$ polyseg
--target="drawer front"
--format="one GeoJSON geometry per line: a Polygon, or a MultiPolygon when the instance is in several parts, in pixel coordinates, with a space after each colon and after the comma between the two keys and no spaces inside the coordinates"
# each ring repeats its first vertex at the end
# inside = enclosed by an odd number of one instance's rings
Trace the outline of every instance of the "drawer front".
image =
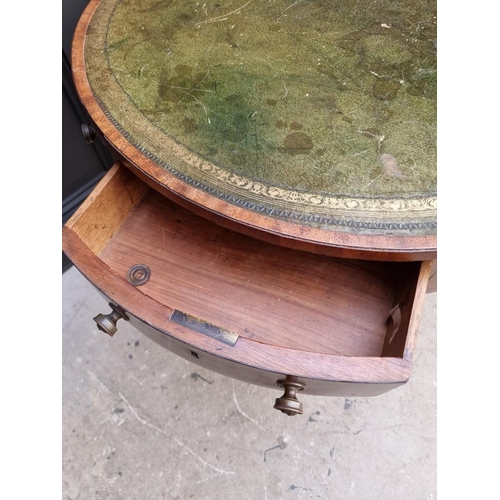
{"type": "Polygon", "coordinates": [[[206,368],[240,380],[272,388],[280,387],[286,392],[280,400],[294,400],[298,392],[314,395],[347,396],[374,396],[399,386],[410,378],[412,355],[432,262],[388,263],[336,259],[283,248],[256,240],[218,226],[182,209],[150,189],[123,166],[115,165],[63,230],[63,249],[76,266],[114,306],[113,313],[100,315],[101,327],[112,335],[119,317],[126,316],[135,327],[157,343],[178,355],[206,368]]]}
{"type": "MultiPolygon", "coordinates": [[[[304,394],[311,395],[349,397],[366,397],[379,395],[404,384],[406,380],[398,382],[378,382],[344,381],[335,379],[335,371],[331,371],[331,379],[325,373],[326,379],[313,379],[308,377],[308,369],[304,366],[295,367],[277,361],[275,365],[285,368],[286,372],[271,371],[259,367],[260,363],[256,360],[254,365],[225,357],[220,351],[229,344],[223,341],[215,350],[219,349],[219,356],[202,348],[207,348],[202,337],[198,342],[192,344],[179,340],[175,335],[176,324],[172,323],[170,328],[162,331],[124,310],[128,322],[139,331],[157,344],[171,352],[199,366],[226,376],[249,383],[279,390],[277,382],[292,373],[296,376],[299,382],[305,385],[304,394]]],[[[112,301],[101,292],[106,301],[116,306],[112,301]]],[[[326,361],[319,358],[315,359],[319,363],[326,361]]],[[[198,332],[191,332],[194,338],[198,332]]],[[[119,322],[116,327],[119,335],[119,322]]]]}

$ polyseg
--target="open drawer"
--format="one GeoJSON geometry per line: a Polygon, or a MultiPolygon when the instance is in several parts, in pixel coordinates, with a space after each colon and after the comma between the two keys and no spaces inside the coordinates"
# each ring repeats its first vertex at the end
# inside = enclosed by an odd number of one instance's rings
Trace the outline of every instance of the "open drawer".
{"type": "Polygon", "coordinates": [[[371,396],[380,394],[405,383],[410,377],[413,351],[432,262],[373,262],[333,258],[280,247],[223,228],[176,205],[149,187],[122,165],[116,164],[63,229],[63,250],[75,265],[111,303],[114,312],[94,318],[100,327],[113,335],[117,320],[122,317],[159,344],[194,363],[223,374],[258,385],[284,389],[285,393],[274,406],[288,414],[303,413],[296,396],[302,389],[308,394],[339,396],[371,396]]]}

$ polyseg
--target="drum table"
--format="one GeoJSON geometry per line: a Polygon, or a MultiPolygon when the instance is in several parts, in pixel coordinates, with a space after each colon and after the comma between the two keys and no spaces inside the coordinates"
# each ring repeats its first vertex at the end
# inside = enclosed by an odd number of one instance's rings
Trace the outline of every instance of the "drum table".
{"type": "Polygon", "coordinates": [[[436,290],[436,8],[434,3],[346,0],[252,0],[246,1],[91,0],[74,33],[72,68],[77,91],[92,121],[83,128],[88,141],[100,137],[117,162],[63,229],[63,251],[108,300],[113,312],[94,318],[99,328],[113,336],[122,317],[162,346],[199,365],[247,382],[285,390],[273,407],[291,415],[303,413],[296,393],[352,397],[376,395],[405,383],[410,378],[413,353],[425,292],[436,290]]]}

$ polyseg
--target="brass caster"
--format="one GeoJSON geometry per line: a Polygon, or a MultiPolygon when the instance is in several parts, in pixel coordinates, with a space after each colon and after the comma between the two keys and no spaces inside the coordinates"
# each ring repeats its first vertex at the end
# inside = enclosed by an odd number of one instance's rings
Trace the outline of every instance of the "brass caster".
{"type": "Polygon", "coordinates": [[[287,376],[286,379],[280,379],[276,383],[278,387],[284,388],[285,392],[281,398],[277,398],[275,402],[274,408],[290,416],[299,415],[303,413],[303,404],[297,400],[296,396],[297,392],[305,390],[305,384],[298,382],[296,377],[292,376],[287,376]]]}
{"type": "Polygon", "coordinates": [[[123,319],[128,321],[129,319],[125,312],[121,307],[111,303],[108,305],[112,308],[112,312],[107,315],[100,314],[93,318],[97,325],[98,329],[106,333],[112,337],[117,331],[116,323],[119,319],[123,319]]]}

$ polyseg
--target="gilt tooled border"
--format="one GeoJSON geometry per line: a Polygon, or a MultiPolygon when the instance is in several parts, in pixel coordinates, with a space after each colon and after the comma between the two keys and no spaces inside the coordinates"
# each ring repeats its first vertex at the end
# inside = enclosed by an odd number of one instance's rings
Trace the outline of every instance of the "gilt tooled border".
{"type": "MultiPolygon", "coordinates": [[[[423,230],[429,234],[433,234],[437,228],[436,220],[416,221],[391,221],[387,222],[367,221],[362,221],[345,218],[339,218],[326,214],[313,214],[267,206],[253,201],[242,199],[219,188],[209,186],[181,172],[136,141],[118,122],[100,99],[94,96],[104,114],[125,139],[146,157],[185,183],[236,206],[279,219],[324,227],[353,228],[361,230],[408,231],[423,230]]],[[[314,194],[287,190],[279,187],[265,185],[230,173],[214,165],[209,166],[215,172],[218,179],[228,181],[238,188],[247,190],[251,193],[268,196],[270,201],[282,200],[287,202],[306,205],[306,209],[313,207],[341,206],[347,211],[363,209],[370,212],[378,212],[377,208],[381,209],[385,208],[384,212],[394,210],[394,216],[418,206],[427,217],[430,211],[421,207],[426,204],[431,211],[435,210],[436,200],[433,196],[426,199],[365,199],[330,197],[314,194]],[[272,197],[265,190],[274,192],[272,197]]]]}

